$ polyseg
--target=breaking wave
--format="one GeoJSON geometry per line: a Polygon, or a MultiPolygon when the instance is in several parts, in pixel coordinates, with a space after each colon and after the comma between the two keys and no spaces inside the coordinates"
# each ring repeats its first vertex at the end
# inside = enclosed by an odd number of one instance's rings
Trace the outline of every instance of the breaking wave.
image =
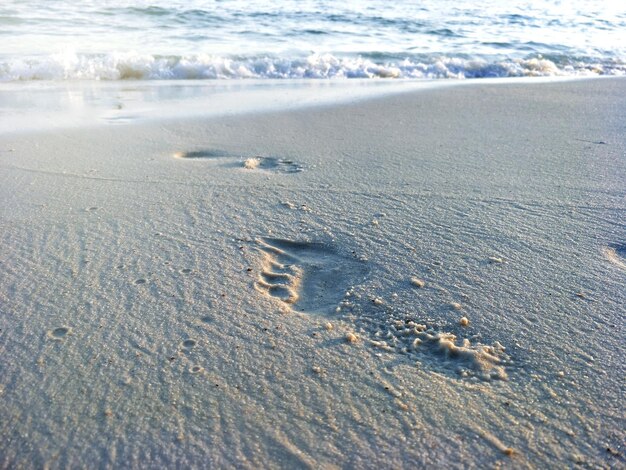
{"type": "Polygon", "coordinates": [[[90,54],[62,53],[46,56],[35,56],[23,58],[5,58],[0,61],[0,81],[61,80],[119,80],[224,79],[310,79],[349,78],[469,79],[475,78],[616,75],[626,75],[626,61],[615,59],[574,58],[565,56],[546,56],[536,55],[521,59],[508,59],[490,60],[482,58],[431,56],[386,57],[373,54],[358,56],[339,57],[329,54],[313,54],[306,57],[287,58],[268,55],[255,57],[202,55],[164,56],[132,53],[90,54]]]}

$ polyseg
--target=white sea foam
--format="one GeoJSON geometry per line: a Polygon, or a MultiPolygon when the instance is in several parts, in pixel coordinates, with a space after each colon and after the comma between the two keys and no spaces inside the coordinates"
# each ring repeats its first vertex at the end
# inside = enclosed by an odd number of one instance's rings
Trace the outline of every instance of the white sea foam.
{"type": "Polygon", "coordinates": [[[566,76],[591,75],[626,75],[626,62],[615,60],[551,60],[540,56],[524,59],[492,61],[443,56],[420,59],[414,58],[375,61],[364,57],[340,57],[329,54],[314,54],[301,58],[291,58],[268,56],[234,58],[204,54],[181,56],[159,56],[134,52],[101,54],[77,54],[72,51],[46,56],[4,59],[0,61],[0,81],[59,80],[114,80],[135,79],[148,80],[171,79],[225,79],[268,78],[276,79],[325,78],[396,78],[453,79],[499,77],[566,76]]]}
{"type": "Polygon", "coordinates": [[[285,78],[462,78],[579,75],[622,75],[626,73],[626,49],[622,40],[626,19],[622,5],[598,0],[572,0],[565,6],[539,0],[486,1],[478,5],[472,0],[455,0],[454,8],[442,9],[439,1],[387,2],[371,0],[341,4],[327,0],[308,2],[285,0],[276,5],[260,0],[215,3],[196,0],[134,0],[113,0],[76,7],[76,2],[60,0],[52,5],[44,0],[0,2],[0,81],[61,80],[285,78]]]}

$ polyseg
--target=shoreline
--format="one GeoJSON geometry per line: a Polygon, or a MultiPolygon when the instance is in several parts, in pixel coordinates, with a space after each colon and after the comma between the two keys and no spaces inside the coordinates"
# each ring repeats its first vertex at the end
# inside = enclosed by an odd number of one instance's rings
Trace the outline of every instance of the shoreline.
{"type": "Polygon", "coordinates": [[[347,104],[399,94],[439,89],[469,86],[565,83],[576,81],[621,79],[614,77],[565,76],[559,77],[491,78],[462,80],[388,79],[298,79],[179,80],[60,81],[0,82],[0,88],[5,94],[0,109],[0,135],[51,131],[76,128],[93,128],[110,125],[128,125],[164,122],[180,119],[201,119],[311,108],[336,104],[347,104]]]}

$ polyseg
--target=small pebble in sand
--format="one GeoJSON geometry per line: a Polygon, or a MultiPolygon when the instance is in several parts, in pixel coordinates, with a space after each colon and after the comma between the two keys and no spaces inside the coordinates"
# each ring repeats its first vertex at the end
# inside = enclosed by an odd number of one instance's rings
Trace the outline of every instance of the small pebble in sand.
{"type": "Polygon", "coordinates": [[[586,297],[586,294],[583,292],[577,292],[575,295],[580,298],[583,299],[587,298],[586,297]]]}
{"type": "Polygon", "coordinates": [[[409,409],[408,405],[405,403],[399,400],[397,400],[396,403],[399,409],[403,410],[404,411],[408,411],[409,409]]]}
{"type": "Polygon", "coordinates": [[[503,263],[503,259],[499,257],[495,257],[493,256],[488,258],[489,263],[494,264],[499,264],[503,263]]]}
{"type": "Polygon", "coordinates": [[[319,375],[321,375],[324,371],[325,370],[318,366],[313,366],[312,369],[313,372],[319,375]]]}
{"type": "Polygon", "coordinates": [[[452,302],[451,304],[450,302],[450,307],[456,310],[460,310],[462,309],[462,305],[460,303],[456,302],[452,302]]]}
{"type": "Polygon", "coordinates": [[[249,170],[258,168],[261,163],[261,159],[257,157],[247,158],[243,163],[243,167],[246,169],[250,169],[249,170]]]}
{"type": "Polygon", "coordinates": [[[332,323],[328,322],[325,324],[325,328],[328,332],[329,331],[333,330],[334,327],[332,323]]]}
{"type": "Polygon", "coordinates": [[[515,452],[515,450],[513,448],[509,447],[503,449],[503,453],[508,456],[512,456],[515,452]]]}
{"type": "Polygon", "coordinates": [[[377,226],[379,225],[379,221],[375,219],[371,221],[372,225],[377,226]]]}
{"type": "Polygon", "coordinates": [[[384,303],[384,302],[381,298],[377,297],[376,297],[372,299],[373,304],[378,305],[383,305],[384,303]]]}
{"type": "Polygon", "coordinates": [[[346,334],[346,341],[350,343],[356,343],[358,340],[358,336],[355,334],[351,332],[350,332],[346,334]]]}
{"type": "Polygon", "coordinates": [[[412,277],[410,281],[412,285],[417,287],[419,288],[423,288],[425,284],[426,283],[422,280],[416,277],[412,277]]]}
{"type": "Polygon", "coordinates": [[[462,317],[460,320],[460,325],[464,327],[468,326],[469,324],[469,319],[466,317],[462,317]]]}

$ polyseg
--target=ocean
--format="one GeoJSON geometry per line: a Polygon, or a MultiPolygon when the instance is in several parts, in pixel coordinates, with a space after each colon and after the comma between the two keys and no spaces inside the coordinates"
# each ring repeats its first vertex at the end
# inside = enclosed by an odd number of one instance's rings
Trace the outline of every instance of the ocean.
{"type": "Polygon", "coordinates": [[[122,0],[92,1],[4,0],[0,5],[0,81],[62,80],[179,79],[290,79],[371,78],[452,79],[498,77],[614,75],[626,75],[626,3],[595,0],[553,1],[523,0],[504,1],[434,0],[399,2],[375,0],[336,2],[325,0],[296,1],[178,0],[122,0]]]}

